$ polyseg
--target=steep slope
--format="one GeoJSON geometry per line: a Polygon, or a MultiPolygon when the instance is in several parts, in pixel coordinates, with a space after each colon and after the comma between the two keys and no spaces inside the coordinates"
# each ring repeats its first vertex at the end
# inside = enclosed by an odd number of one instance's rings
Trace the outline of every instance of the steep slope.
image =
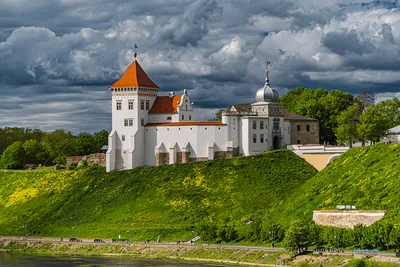
{"type": "Polygon", "coordinates": [[[296,218],[312,219],[312,210],[323,209],[335,209],[337,205],[356,205],[357,209],[388,210],[388,212],[384,219],[393,223],[399,219],[400,201],[400,145],[377,144],[370,147],[355,148],[350,150],[341,156],[312,178],[303,184],[288,200],[284,205],[278,205],[275,210],[281,211],[274,213],[274,219],[283,222],[282,218],[286,218],[286,222],[296,218]]]}
{"type": "Polygon", "coordinates": [[[106,173],[103,168],[89,168],[72,171],[42,172],[0,172],[0,235],[28,235],[106,237],[115,238],[119,235],[123,238],[129,238],[131,228],[133,240],[156,239],[159,235],[164,240],[178,240],[187,239],[192,236],[201,224],[214,223],[218,225],[238,225],[244,232],[249,226],[242,224],[255,216],[262,216],[272,208],[282,203],[305,182],[316,174],[316,170],[310,165],[291,151],[274,151],[255,156],[158,167],[142,167],[129,171],[106,173]]]}

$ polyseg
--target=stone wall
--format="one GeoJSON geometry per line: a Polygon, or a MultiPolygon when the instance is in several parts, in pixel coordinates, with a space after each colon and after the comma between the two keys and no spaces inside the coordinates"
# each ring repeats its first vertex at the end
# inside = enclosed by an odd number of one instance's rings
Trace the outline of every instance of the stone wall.
{"type": "Polygon", "coordinates": [[[324,226],[330,226],[342,228],[346,228],[353,229],[355,225],[360,224],[367,226],[369,226],[383,218],[386,212],[382,210],[327,210],[325,211],[321,210],[317,210],[313,212],[313,219],[316,224],[324,226]]]}
{"type": "Polygon", "coordinates": [[[176,159],[176,163],[178,164],[182,163],[186,163],[189,162],[189,152],[177,152],[176,159]]]}
{"type": "Polygon", "coordinates": [[[156,166],[164,165],[168,165],[169,163],[169,153],[156,153],[156,166]]]}
{"type": "Polygon", "coordinates": [[[228,157],[228,153],[230,152],[222,151],[217,151],[215,152],[214,153],[214,159],[228,158],[226,157],[228,157]]]}
{"type": "Polygon", "coordinates": [[[102,153],[96,153],[92,154],[83,156],[68,156],[67,159],[66,167],[69,168],[73,162],[74,163],[78,165],[79,165],[79,163],[85,160],[87,162],[88,166],[98,165],[104,167],[106,167],[106,154],[102,153]]]}

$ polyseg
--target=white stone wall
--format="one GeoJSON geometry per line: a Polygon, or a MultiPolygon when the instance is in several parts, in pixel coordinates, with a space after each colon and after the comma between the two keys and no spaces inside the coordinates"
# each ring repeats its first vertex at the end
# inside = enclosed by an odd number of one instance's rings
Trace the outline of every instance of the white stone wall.
{"type": "Polygon", "coordinates": [[[190,144],[190,158],[208,158],[209,156],[208,145],[215,143],[214,147],[215,151],[226,151],[226,142],[228,139],[228,127],[225,125],[190,125],[188,126],[147,126],[145,130],[145,165],[154,166],[156,161],[155,154],[155,148],[163,144],[168,152],[176,145],[176,152],[182,152],[182,147],[184,147],[188,144],[190,144]]]}
{"type": "Polygon", "coordinates": [[[240,139],[239,134],[241,130],[241,126],[239,116],[227,116],[223,115],[222,118],[222,123],[227,124],[228,126],[228,140],[232,140],[233,142],[233,147],[236,148],[240,146],[240,139]]]}

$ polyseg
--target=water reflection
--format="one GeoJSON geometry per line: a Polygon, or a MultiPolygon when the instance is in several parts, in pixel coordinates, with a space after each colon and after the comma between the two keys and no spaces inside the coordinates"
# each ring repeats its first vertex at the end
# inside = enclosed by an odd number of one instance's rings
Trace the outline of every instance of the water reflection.
{"type": "Polygon", "coordinates": [[[191,263],[176,261],[152,260],[141,260],[124,257],[116,257],[112,258],[100,257],[90,257],[68,256],[44,256],[20,254],[0,253],[0,267],[44,267],[73,267],[77,266],[84,267],[112,267],[116,266],[125,267],[146,267],[150,266],[171,267],[219,267],[222,265],[214,265],[195,263],[191,263]]]}

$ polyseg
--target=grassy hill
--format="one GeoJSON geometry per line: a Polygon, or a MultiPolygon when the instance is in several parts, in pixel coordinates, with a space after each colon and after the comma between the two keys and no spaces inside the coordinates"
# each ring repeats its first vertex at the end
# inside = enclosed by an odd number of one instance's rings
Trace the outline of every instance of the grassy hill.
{"type": "Polygon", "coordinates": [[[235,227],[242,237],[257,224],[246,225],[245,222],[261,217],[270,218],[273,207],[282,206],[293,193],[318,172],[314,168],[291,151],[274,151],[255,156],[158,167],[143,167],[128,171],[106,173],[103,168],[86,168],[74,171],[10,172],[0,172],[0,235],[12,235],[79,236],[92,237],[129,238],[129,231],[132,227],[133,240],[156,239],[159,235],[162,240],[187,240],[197,232],[202,226],[235,227]]]}
{"type": "Polygon", "coordinates": [[[396,225],[400,218],[400,145],[379,144],[369,147],[353,148],[341,156],[312,178],[307,181],[282,205],[278,205],[273,212],[275,221],[282,221],[283,216],[290,220],[296,218],[312,219],[312,210],[321,209],[335,209],[337,205],[356,205],[358,209],[373,210],[380,209],[389,211],[382,221],[387,221],[396,225]]]}

